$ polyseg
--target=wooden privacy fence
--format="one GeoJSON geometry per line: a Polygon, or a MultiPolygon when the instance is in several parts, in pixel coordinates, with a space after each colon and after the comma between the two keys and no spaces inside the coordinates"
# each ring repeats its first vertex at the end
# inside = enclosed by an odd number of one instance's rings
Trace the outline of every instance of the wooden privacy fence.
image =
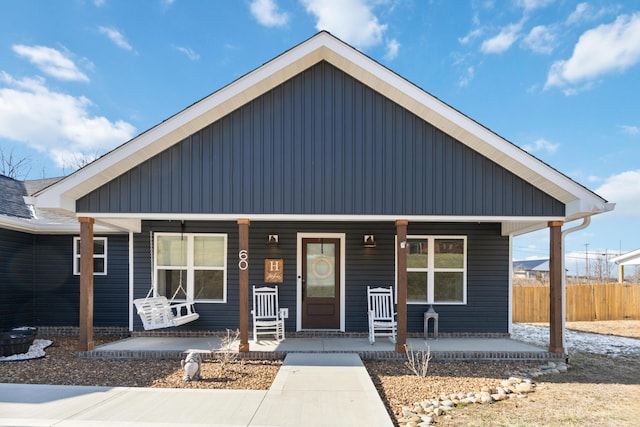
{"type": "MultiPolygon", "coordinates": [[[[566,321],[622,320],[640,320],[640,284],[616,283],[609,284],[598,284],[566,285],[566,321]]],[[[526,286],[514,285],[513,290],[513,322],[549,322],[549,286],[526,286]]]]}

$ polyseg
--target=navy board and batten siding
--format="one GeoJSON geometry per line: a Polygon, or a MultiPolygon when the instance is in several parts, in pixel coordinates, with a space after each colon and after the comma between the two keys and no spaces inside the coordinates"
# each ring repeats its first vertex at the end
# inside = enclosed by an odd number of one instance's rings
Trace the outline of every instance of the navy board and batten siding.
{"type": "MultiPolygon", "coordinates": [[[[79,323],[79,275],[73,275],[73,245],[74,235],[46,235],[21,233],[0,229],[0,255],[3,261],[0,265],[2,275],[0,283],[3,295],[0,310],[3,328],[26,325],[54,327],[77,327],[79,323]]],[[[128,290],[129,286],[128,235],[108,235],[107,275],[94,275],[94,327],[128,327],[128,290]]]]}
{"type": "Polygon", "coordinates": [[[322,61],[86,195],[77,201],[77,213],[164,213],[370,215],[564,216],[565,205],[547,194],[326,62],[322,61]]]}
{"type": "Polygon", "coordinates": [[[33,273],[34,269],[34,236],[27,233],[0,228],[0,292],[1,296],[0,303],[0,330],[10,328],[28,325],[33,325],[34,313],[33,301],[34,291],[33,273]]]}
{"type": "MultiPolygon", "coordinates": [[[[346,238],[345,293],[345,328],[347,332],[367,332],[366,289],[368,285],[395,285],[395,226],[393,222],[298,222],[288,223],[253,221],[249,228],[249,285],[263,285],[264,260],[270,258],[284,259],[284,283],[279,284],[280,306],[289,308],[289,317],[285,323],[286,330],[296,331],[297,289],[297,233],[344,233],[346,238]],[[362,239],[364,234],[375,234],[377,248],[363,248],[362,239]],[[274,233],[280,235],[278,248],[266,247],[267,236],[274,233]]],[[[430,223],[410,223],[408,229],[409,235],[467,235],[468,252],[467,287],[467,305],[434,305],[440,314],[440,332],[475,332],[506,333],[508,329],[508,262],[509,244],[508,237],[500,236],[500,224],[430,223]]],[[[226,233],[228,237],[227,268],[227,303],[195,303],[200,317],[197,321],[182,326],[177,330],[214,330],[237,329],[239,325],[239,299],[237,258],[238,246],[238,224],[233,222],[184,221],[184,233],[226,233]]],[[[151,287],[150,232],[181,232],[181,221],[144,221],[142,232],[134,236],[134,256],[135,298],[143,298],[151,287]]],[[[423,314],[429,306],[410,304],[408,308],[408,332],[421,332],[423,327],[423,314]]],[[[134,316],[134,330],[142,330],[140,319],[134,316]]]]}

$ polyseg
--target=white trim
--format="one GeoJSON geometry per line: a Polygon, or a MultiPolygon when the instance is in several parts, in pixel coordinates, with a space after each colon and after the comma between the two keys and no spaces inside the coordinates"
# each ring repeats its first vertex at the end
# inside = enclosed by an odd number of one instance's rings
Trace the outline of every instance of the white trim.
{"type": "MultiPolygon", "coordinates": [[[[34,234],[78,234],[80,231],[80,227],[79,223],[58,224],[46,223],[41,220],[35,220],[21,219],[0,215],[0,226],[5,229],[34,234]]],[[[94,224],[94,234],[122,234],[122,230],[115,230],[94,224]]]]}
{"type": "Polygon", "coordinates": [[[133,331],[133,314],[134,286],[134,247],[134,234],[132,230],[128,235],[129,263],[129,306],[128,310],[129,314],[129,331],[133,331]]]}
{"type": "Polygon", "coordinates": [[[630,265],[636,265],[640,264],[640,249],[625,253],[611,259],[610,261],[623,266],[630,265]]]}
{"type": "Polygon", "coordinates": [[[303,232],[297,232],[297,257],[296,269],[296,299],[297,303],[296,318],[296,331],[302,331],[302,267],[303,263],[302,254],[302,239],[307,238],[333,238],[340,239],[340,261],[341,265],[340,278],[340,331],[345,332],[345,293],[346,271],[346,233],[303,232]]]}
{"type": "Polygon", "coordinates": [[[539,216],[487,216],[439,215],[368,215],[346,214],[292,214],[288,213],[270,214],[254,214],[236,213],[230,214],[198,213],[77,213],[78,217],[108,218],[117,219],[122,218],[146,220],[175,220],[179,219],[190,220],[216,220],[235,221],[239,218],[246,218],[258,221],[272,221],[276,220],[287,221],[370,221],[374,222],[404,220],[416,222],[506,222],[521,222],[525,223],[536,222],[563,221],[566,217],[556,216],[543,217],[539,216]]]}
{"type": "Polygon", "coordinates": [[[512,325],[513,323],[513,269],[513,262],[511,261],[513,258],[513,236],[509,236],[508,243],[509,241],[509,270],[508,287],[509,285],[508,294],[508,333],[511,335],[513,331],[512,325]]]}
{"type": "MultiPolygon", "coordinates": [[[[96,276],[104,276],[108,275],[108,238],[100,236],[101,237],[97,237],[93,237],[94,242],[98,240],[104,241],[104,254],[97,254],[94,252],[93,256],[94,262],[96,258],[104,260],[104,271],[100,272],[95,272],[95,268],[93,275],[96,276]]],[[[80,242],[81,238],[78,236],[73,236],[73,263],[72,267],[74,276],[80,276],[80,255],[82,255],[75,250],[79,248],[78,247],[77,242],[80,242]]]]}

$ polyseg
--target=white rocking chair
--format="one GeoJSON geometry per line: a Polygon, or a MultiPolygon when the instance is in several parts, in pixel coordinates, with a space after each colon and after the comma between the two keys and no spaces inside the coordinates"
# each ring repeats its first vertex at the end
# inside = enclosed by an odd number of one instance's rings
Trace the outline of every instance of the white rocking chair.
{"type": "Polygon", "coordinates": [[[259,335],[273,335],[278,340],[285,340],[285,333],[284,320],[282,311],[279,307],[278,296],[278,290],[277,286],[273,288],[269,287],[259,287],[253,286],[253,310],[251,311],[253,318],[253,334],[255,343],[259,341],[259,335]]]}
{"type": "Polygon", "coordinates": [[[146,298],[137,299],[133,301],[142,322],[145,330],[150,330],[171,327],[176,327],[195,320],[199,318],[199,314],[195,312],[193,302],[189,302],[173,304],[163,296],[158,296],[150,297],[148,293],[146,298]]]}
{"type": "Polygon", "coordinates": [[[375,336],[387,336],[394,342],[396,341],[397,323],[395,316],[393,297],[393,287],[386,288],[380,287],[375,288],[367,287],[368,314],[369,340],[370,344],[374,344],[375,340],[375,336]]]}

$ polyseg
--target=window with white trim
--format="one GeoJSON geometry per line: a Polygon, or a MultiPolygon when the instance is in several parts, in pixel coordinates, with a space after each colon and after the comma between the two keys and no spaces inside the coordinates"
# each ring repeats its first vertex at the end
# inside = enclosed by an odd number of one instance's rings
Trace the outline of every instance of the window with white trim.
{"type": "MultiPolygon", "coordinates": [[[[107,275],[107,237],[94,237],[93,261],[94,271],[94,275],[107,275]]],[[[74,237],[73,246],[73,269],[74,275],[80,275],[80,258],[81,254],[80,243],[80,237],[74,237]]]]}
{"type": "Polygon", "coordinates": [[[407,236],[407,303],[438,304],[466,304],[467,248],[465,236],[407,236]]]}
{"type": "Polygon", "coordinates": [[[163,295],[170,299],[174,297],[178,300],[182,299],[203,302],[226,302],[227,289],[226,285],[227,279],[226,263],[227,257],[227,234],[177,233],[156,233],[154,245],[155,249],[154,271],[155,284],[158,295],[163,295]]]}

